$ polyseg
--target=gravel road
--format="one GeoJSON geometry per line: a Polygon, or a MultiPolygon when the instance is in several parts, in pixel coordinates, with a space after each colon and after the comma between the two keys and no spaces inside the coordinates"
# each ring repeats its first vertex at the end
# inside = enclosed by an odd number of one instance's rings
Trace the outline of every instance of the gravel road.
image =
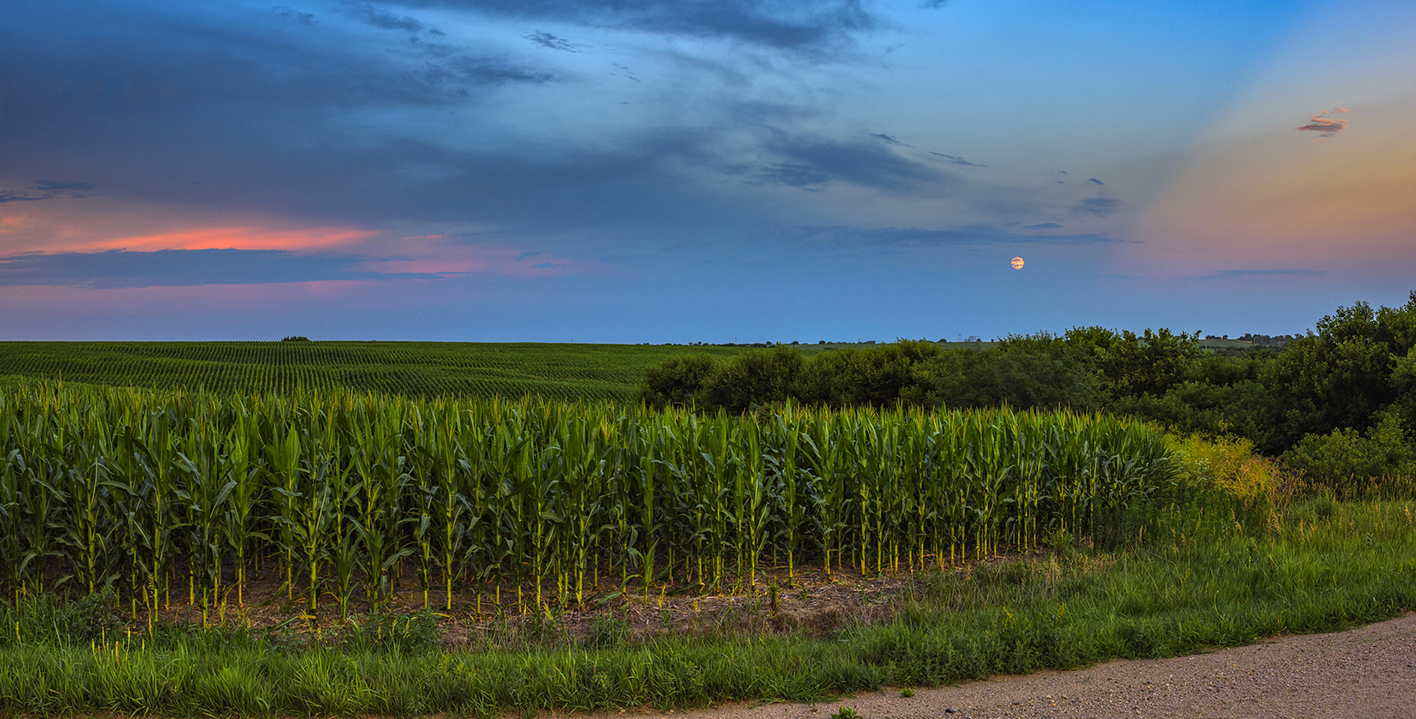
{"type": "Polygon", "coordinates": [[[898,690],[865,693],[835,702],[816,704],[737,705],[657,715],[691,719],[826,719],[841,706],[853,707],[863,719],[962,718],[1007,718],[1199,717],[1230,718],[1307,717],[1371,719],[1416,719],[1416,612],[1396,619],[1338,633],[1279,637],[1260,644],[1192,656],[1158,660],[1119,660],[1080,670],[996,678],[954,687],[915,690],[913,698],[901,698],[898,690]]]}

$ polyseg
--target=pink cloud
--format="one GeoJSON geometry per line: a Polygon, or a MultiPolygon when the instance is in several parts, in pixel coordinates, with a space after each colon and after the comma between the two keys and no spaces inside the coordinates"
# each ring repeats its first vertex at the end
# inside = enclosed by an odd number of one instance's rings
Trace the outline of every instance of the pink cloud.
{"type": "Polygon", "coordinates": [[[1326,110],[1321,113],[1310,116],[1310,123],[1296,128],[1300,131],[1320,132],[1320,137],[1332,137],[1346,129],[1348,125],[1349,120],[1324,117],[1333,112],[1349,112],[1346,108],[1341,106],[1337,106],[1330,110],[1326,110]]]}
{"type": "Polygon", "coordinates": [[[182,231],[152,235],[123,237],[99,241],[88,245],[91,249],[124,249],[134,251],[148,251],[168,249],[198,250],[204,249],[283,250],[296,252],[327,248],[359,241],[375,235],[376,231],[342,227],[327,227],[293,230],[274,229],[261,227],[202,227],[182,231]]]}

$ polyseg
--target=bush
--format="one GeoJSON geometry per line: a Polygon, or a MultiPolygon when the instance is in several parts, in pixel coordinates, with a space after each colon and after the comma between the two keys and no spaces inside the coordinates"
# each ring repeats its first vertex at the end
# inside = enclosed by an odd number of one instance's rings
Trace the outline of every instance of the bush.
{"type": "Polygon", "coordinates": [[[670,358],[661,365],[650,369],[640,387],[638,399],[657,408],[668,406],[692,406],[708,377],[718,370],[718,361],[706,353],[687,356],[670,358]]]}
{"type": "Polygon", "coordinates": [[[983,351],[957,349],[942,354],[914,367],[915,386],[905,391],[902,398],[910,403],[955,408],[971,408],[1007,405],[1016,409],[1069,407],[1088,412],[1101,404],[1101,394],[1095,377],[1082,363],[1040,352],[1024,351],[983,351]]]}
{"type": "Polygon", "coordinates": [[[1350,428],[1335,429],[1328,435],[1309,434],[1282,456],[1286,465],[1302,472],[1310,485],[1331,491],[1341,498],[1366,497],[1378,494],[1392,485],[1406,485],[1416,474],[1416,450],[1407,440],[1400,417],[1394,412],[1388,412],[1364,434],[1350,428]]]}
{"type": "Polygon", "coordinates": [[[769,350],[750,350],[738,355],[709,374],[703,381],[700,399],[705,408],[724,409],[733,414],[741,414],[754,406],[783,402],[793,397],[792,389],[805,363],[802,354],[797,350],[785,347],[780,347],[769,350]]]}

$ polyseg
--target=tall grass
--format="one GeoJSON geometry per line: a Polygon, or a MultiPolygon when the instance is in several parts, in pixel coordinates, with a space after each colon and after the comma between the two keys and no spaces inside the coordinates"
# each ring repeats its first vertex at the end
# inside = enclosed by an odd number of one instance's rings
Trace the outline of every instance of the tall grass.
{"type": "Polygon", "coordinates": [[[868,576],[952,566],[966,557],[996,556],[1004,547],[1030,548],[1053,529],[1101,541],[1114,533],[1118,517],[1150,505],[1168,490],[1175,472],[1162,434],[1133,421],[1063,412],[783,409],[738,417],[542,401],[419,400],[331,391],[302,393],[289,398],[64,386],[58,383],[20,382],[0,392],[0,535],[8,543],[0,567],[15,597],[68,585],[84,595],[112,586],[135,615],[170,602],[173,589],[205,609],[245,592],[247,564],[257,560],[276,563],[291,599],[300,598],[311,611],[331,595],[345,614],[358,589],[375,608],[388,599],[405,563],[412,566],[426,606],[451,604],[454,585],[517,586],[518,609],[535,612],[582,604],[606,577],[623,591],[678,581],[705,591],[737,591],[758,584],[764,562],[819,563],[828,572],[849,566],[868,576]]]}

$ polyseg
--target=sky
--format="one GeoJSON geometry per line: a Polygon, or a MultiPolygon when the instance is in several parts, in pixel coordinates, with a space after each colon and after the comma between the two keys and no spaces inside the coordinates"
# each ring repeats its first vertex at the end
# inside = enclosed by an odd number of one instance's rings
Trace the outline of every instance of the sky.
{"type": "Polygon", "coordinates": [[[1416,282],[1416,11],[1410,0],[1047,2],[1039,0],[275,0],[196,3],[167,0],[4,0],[0,35],[0,339],[102,340],[333,339],[654,343],[987,338],[1092,325],[1224,335],[1301,333],[1342,305],[1403,305],[1416,282]]]}

